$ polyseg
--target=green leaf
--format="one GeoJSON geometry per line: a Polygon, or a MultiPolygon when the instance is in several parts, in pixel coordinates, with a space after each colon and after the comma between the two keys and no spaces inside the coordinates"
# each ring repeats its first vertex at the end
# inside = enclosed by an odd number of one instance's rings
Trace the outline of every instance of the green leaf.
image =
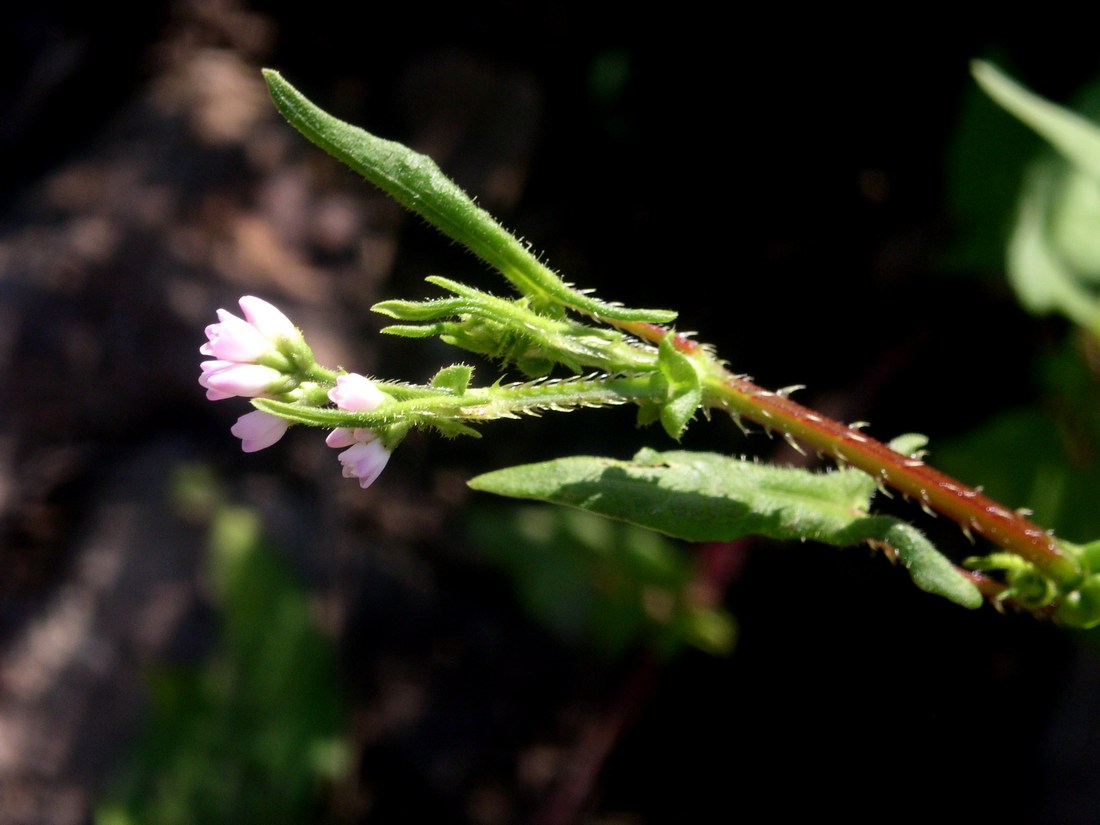
{"type": "Polygon", "coordinates": [[[983,602],[981,594],[970,580],[965,577],[919,530],[904,521],[886,517],[877,517],[867,521],[884,520],[881,538],[877,538],[896,550],[899,559],[906,568],[915,585],[926,592],[943,596],[965,607],[977,609],[983,602]]]}
{"type": "Polygon", "coordinates": [[[543,500],[571,506],[641,525],[668,535],[693,541],[732,540],[752,533],[780,539],[806,538],[828,542],[865,513],[874,487],[871,478],[853,469],[819,473],[763,465],[710,453],[641,451],[630,461],[580,456],[508,468],[479,476],[468,482],[475,489],[513,497],[543,500]]]}
{"type": "Polygon", "coordinates": [[[875,484],[868,475],[849,469],[817,473],[797,469],[769,466],[710,453],[641,451],[630,462],[596,457],[574,457],[510,468],[478,476],[468,483],[474,489],[518,498],[533,499],[567,505],[656,530],[665,534],[694,541],[731,540],[750,534],[779,539],[809,539],[841,547],[876,540],[895,548],[918,586],[972,608],[981,604],[981,595],[972,584],[914,528],[890,517],[867,515],[875,484]]]}
{"type": "Polygon", "coordinates": [[[432,159],[396,142],[385,140],[333,117],[312,103],[275,71],[264,69],[264,76],[275,105],[293,126],[323,150],[352,168],[404,206],[496,268],[524,294],[551,303],[570,307],[598,318],[666,324],[676,317],[672,311],[629,309],[597,300],[568,286],[518,239],[506,230],[441,171],[432,159]]]}

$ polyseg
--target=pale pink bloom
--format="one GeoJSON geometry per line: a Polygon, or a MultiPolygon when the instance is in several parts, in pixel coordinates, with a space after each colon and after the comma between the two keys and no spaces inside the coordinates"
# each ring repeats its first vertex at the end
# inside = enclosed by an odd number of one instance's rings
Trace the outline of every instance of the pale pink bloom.
{"type": "Polygon", "coordinates": [[[343,477],[348,478],[358,478],[361,488],[365,489],[373,483],[384,469],[392,453],[379,440],[374,439],[364,442],[358,442],[337,456],[343,467],[343,477]]]}
{"type": "Polygon", "coordinates": [[[255,452],[270,446],[277,442],[287,431],[289,424],[286,420],[260,410],[256,410],[240,417],[236,423],[231,429],[232,434],[242,440],[242,450],[247,453],[255,452]]]}
{"type": "Polygon", "coordinates": [[[264,394],[273,384],[282,380],[282,373],[272,368],[255,364],[218,360],[201,363],[202,372],[198,382],[207,389],[207,398],[213,401],[237,396],[254,397],[264,394]]]}
{"type": "MultiPolygon", "coordinates": [[[[349,428],[341,427],[333,430],[326,439],[326,445],[335,448],[349,447],[337,456],[343,467],[343,476],[347,478],[359,478],[361,488],[367,488],[375,481],[388,462],[391,452],[377,438],[376,434],[368,428],[349,428]]],[[[328,397],[341,410],[356,412],[372,412],[386,401],[386,397],[373,382],[359,374],[349,373],[338,377],[336,386],[329,390],[328,397]]]]}
{"type": "Polygon", "coordinates": [[[224,309],[218,309],[219,323],[209,325],[205,331],[208,341],[200,347],[200,354],[212,356],[215,360],[202,363],[202,374],[198,382],[207,389],[207,399],[220,400],[236,396],[254,397],[265,393],[271,385],[284,376],[274,368],[259,365],[259,361],[269,354],[278,353],[278,341],[301,336],[298,331],[284,314],[272,305],[254,296],[244,296],[239,301],[245,320],[224,309]]]}
{"type": "Polygon", "coordinates": [[[240,362],[254,362],[268,353],[273,349],[273,343],[255,326],[223,309],[216,311],[221,322],[207,326],[205,332],[209,341],[200,348],[200,353],[221,360],[240,362]]]}
{"type": "Polygon", "coordinates": [[[336,386],[328,391],[328,397],[340,410],[359,412],[370,412],[376,410],[386,399],[384,395],[373,382],[361,375],[353,373],[338,376],[336,386]]]}
{"type": "Polygon", "coordinates": [[[274,341],[285,338],[296,338],[300,334],[295,326],[283,313],[270,303],[254,296],[244,296],[238,301],[248,323],[254,327],[269,340],[274,341]]]}

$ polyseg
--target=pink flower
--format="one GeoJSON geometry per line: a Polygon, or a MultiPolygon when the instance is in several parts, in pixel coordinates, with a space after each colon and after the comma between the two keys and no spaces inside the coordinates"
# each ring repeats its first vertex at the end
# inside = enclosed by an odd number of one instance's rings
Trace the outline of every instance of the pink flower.
{"type": "MultiPolygon", "coordinates": [[[[337,456],[343,467],[343,476],[347,478],[359,478],[361,488],[367,488],[375,481],[388,462],[391,452],[377,439],[377,435],[368,428],[341,428],[333,429],[326,439],[326,445],[335,448],[349,447],[337,456]]],[[[356,412],[372,412],[386,401],[386,397],[373,382],[359,374],[349,373],[338,377],[336,386],[329,390],[328,396],[338,409],[356,412]]]]}
{"type": "Polygon", "coordinates": [[[376,437],[370,440],[358,442],[343,452],[339,454],[338,458],[343,467],[343,477],[348,478],[358,478],[361,488],[365,489],[373,483],[384,469],[392,453],[376,437]]]}
{"type": "Polygon", "coordinates": [[[245,320],[221,308],[217,312],[220,322],[206,327],[207,342],[200,347],[200,354],[211,356],[215,360],[203,362],[199,383],[207,389],[207,399],[220,400],[236,396],[253,397],[264,394],[285,377],[277,368],[259,363],[264,359],[283,358],[277,347],[280,341],[300,339],[300,334],[289,319],[273,305],[253,296],[243,296],[239,301],[245,320]]]}
{"type": "Polygon", "coordinates": [[[247,453],[258,451],[274,444],[285,434],[289,425],[287,421],[263,411],[257,410],[241,416],[231,429],[231,433],[242,440],[242,450],[247,453]]]}

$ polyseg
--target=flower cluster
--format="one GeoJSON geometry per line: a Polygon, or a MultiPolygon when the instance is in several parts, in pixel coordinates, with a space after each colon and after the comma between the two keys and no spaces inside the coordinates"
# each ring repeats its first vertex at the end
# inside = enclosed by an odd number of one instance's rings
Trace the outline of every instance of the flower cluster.
{"type": "MultiPolygon", "coordinates": [[[[244,318],[223,309],[218,310],[219,323],[206,327],[207,340],[199,352],[214,359],[202,363],[199,382],[206,390],[209,401],[235,397],[269,397],[286,399],[307,377],[315,364],[300,332],[282,312],[269,303],[253,296],[243,296],[239,302],[244,318]]],[[[325,441],[333,448],[348,448],[338,455],[344,476],[358,478],[362,488],[368,487],[384,469],[391,452],[371,429],[336,428],[325,441]]],[[[255,410],[240,417],[230,431],[240,439],[243,452],[253,452],[269,447],[281,439],[290,424],[284,419],[262,410],[255,410]]],[[[335,385],[327,393],[329,399],[338,409],[351,412],[371,412],[388,399],[370,380],[361,375],[350,373],[337,376],[335,385]]]]}
{"type": "MultiPolygon", "coordinates": [[[[343,467],[343,475],[347,478],[355,477],[359,479],[361,487],[367,488],[381,473],[389,459],[390,452],[370,429],[335,428],[326,439],[326,445],[335,448],[349,448],[337,456],[343,467]]],[[[370,380],[359,374],[351,373],[337,377],[337,385],[328,392],[329,399],[340,409],[348,411],[367,412],[377,409],[385,400],[385,396],[370,380]]]]}
{"type": "Polygon", "coordinates": [[[243,296],[239,302],[244,320],[223,309],[218,310],[219,323],[210,325],[205,330],[208,340],[200,349],[200,353],[216,359],[202,362],[199,383],[206,388],[208,400],[221,400],[237,396],[252,397],[277,394],[293,388],[290,373],[291,361],[289,357],[302,341],[301,334],[287,317],[273,305],[253,296],[243,296]]]}

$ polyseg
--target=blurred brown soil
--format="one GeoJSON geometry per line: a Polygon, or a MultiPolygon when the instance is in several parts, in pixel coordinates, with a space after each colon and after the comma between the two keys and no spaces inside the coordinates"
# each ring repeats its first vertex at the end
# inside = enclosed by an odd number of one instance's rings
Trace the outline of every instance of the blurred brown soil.
{"type": "MultiPolygon", "coordinates": [[[[91,134],[9,202],[0,239],[0,355],[5,387],[0,406],[0,587],[0,823],[82,823],[143,719],[142,672],[151,662],[197,661],[212,640],[202,566],[203,533],[171,505],[170,486],[177,470],[198,461],[215,465],[231,497],[256,506],[309,585],[330,632],[340,634],[367,567],[396,581],[395,589],[437,587],[417,565],[415,544],[436,540],[465,488],[447,471],[404,471],[395,461],[385,486],[366,494],[339,476],[333,455],[314,433],[295,433],[271,456],[243,459],[227,428],[247,407],[232,401],[210,405],[196,383],[202,330],[218,306],[234,309],[237,296],[255,293],[277,304],[303,328],[320,361],[369,372],[377,365],[367,308],[383,296],[403,218],[399,210],[293,134],[271,107],[258,70],[270,53],[276,24],[233,3],[175,3],[155,42],[136,58],[153,67],[91,134]]],[[[530,110],[529,89],[459,62],[424,61],[410,71],[409,84],[437,88],[442,80],[483,84],[485,96],[516,100],[511,112],[530,110]]],[[[519,159],[485,142],[483,157],[464,168],[497,203],[516,197],[524,173],[519,159]]],[[[422,143],[444,158],[470,125],[461,111],[444,111],[422,122],[422,143]]],[[[376,739],[417,709],[391,709],[385,698],[361,723],[376,739]]],[[[24,97],[34,98],[36,76],[27,76],[24,97]]],[[[416,667],[399,684],[424,678],[416,667]]]]}

